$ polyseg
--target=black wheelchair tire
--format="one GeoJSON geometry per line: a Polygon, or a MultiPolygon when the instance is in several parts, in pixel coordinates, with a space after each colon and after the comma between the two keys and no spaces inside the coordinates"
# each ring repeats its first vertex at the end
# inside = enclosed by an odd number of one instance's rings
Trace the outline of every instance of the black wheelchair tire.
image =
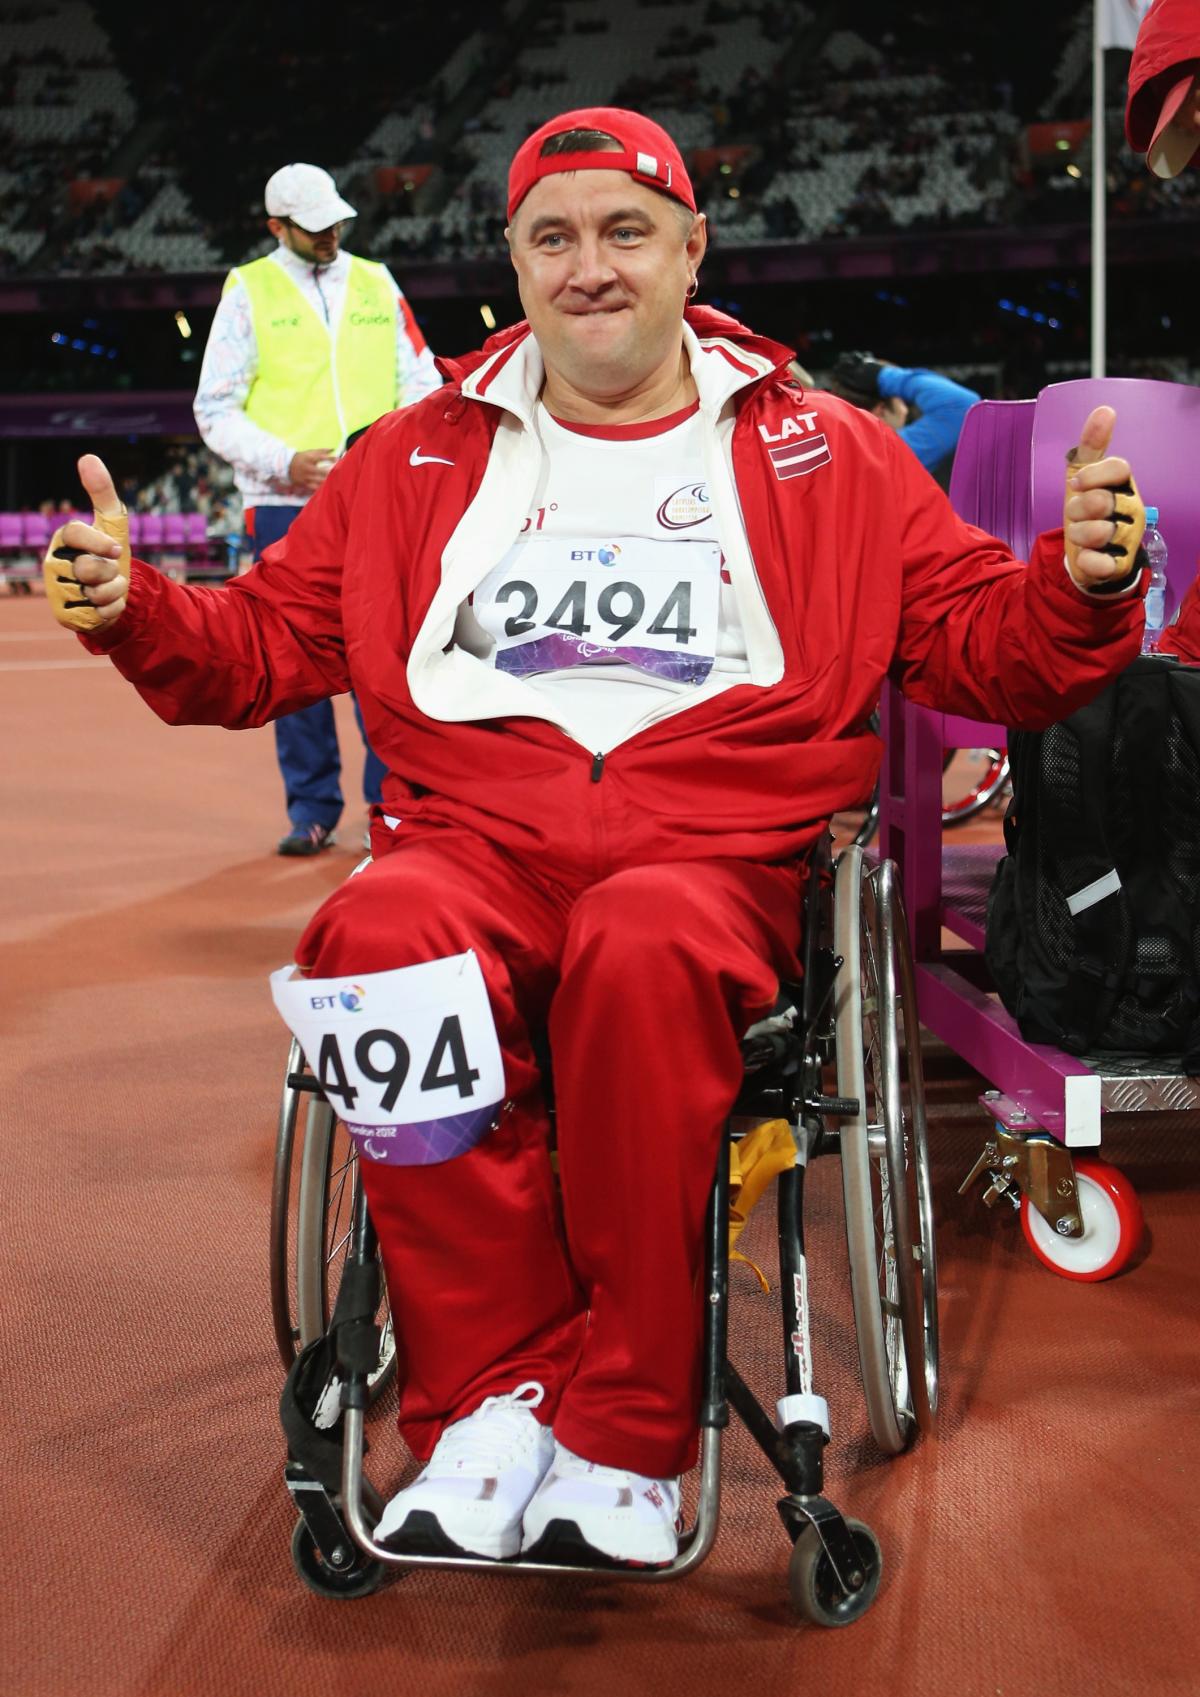
{"type": "Polygon", "coordinates": [[[296,1124],[302,1092],[289,1085],[287,1080],[304,1069],[304,1057],[299,1043],[293,1039],[289,1050],[280,1109],[273,1169],[269,1237],[270,1296],[274,1338],[281,1363],[287,1371],[297,1355],[299,1332],[296,1310],[290,1227],[292,1214],[293,1160],[296,1124]]]}
{"type": "Polygon", "coordinates": [[[835,950],[844,962],[839,978],[835,1014],[839,1095],[859,1101],[859,1115],[841,1122],[840,1147],[853,1306],[863,1388],[871,1431],[885,1454],[900,1454],[921,1430],[932,1430],[937,1409],[938,1353],[935,1250],[921,1053],[910,952],[893,862],[869,863],[853,845],[840,856],[835,877],[835,950]],[[907,1076],[900,1052],[900,1024],[904,1032],[907,1076]]]}
{"type": "Polygon", "coordinates": [[[387,1570],[384,1564],[359,1554],[345,1570],[333,1569],[324,1561],[305,1522],[301,1519],[296,1522],[291,1539],[291,1556],[296,1573],[306,1587],[317,1595],[327,1599],[352,1600],[372,1595],[387,1578],[387,1570]]]}
{"type": "Polygon", "coordinates": [[[815,1525],[806,1525],[796,1539],[789,1564],[788,1578],[790,1598],[798,1615],[810,1623],[830,1628],[848,1625],[861,1618],[874,1601],[882,1576],[883,1563],[880,1545],[874,1533],[862,1522],[848,1518],[846,1525],[857,1551],[865,1576],[862,1586],[857,1591],[843,1592],[815,1525]]]}
{"type": "MultiPolygon", "coordinates": [[[[299,1346],[303,1347],[328,1329],[337,1294],[336,1280],[349,1245],[349,1228],[359,1183],[357,1154],[327,1101],[313,1094],[310,1098],[300,1167],[296,1230],[296,1305],[299,1346]]],[[[396,1351],[389,1304],[385,1286],[380,1319],[382,1334],[379,1364],[369,1377],[369,1399],[373,1404],[389,1386],[396,1374],[396,1351]]]]}

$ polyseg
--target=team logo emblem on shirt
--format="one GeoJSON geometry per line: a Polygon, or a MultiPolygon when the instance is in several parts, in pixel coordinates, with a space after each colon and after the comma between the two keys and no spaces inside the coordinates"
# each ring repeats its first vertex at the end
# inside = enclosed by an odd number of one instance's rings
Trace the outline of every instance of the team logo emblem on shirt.
{"type": "Polygon", "coordinates": [[[656,516],[658,524],[669,530],[679,530],[705,523],[711,516],[712,509],[707,486],[701,483],[686,485],[674,491],[659,506],[656,516]]]}

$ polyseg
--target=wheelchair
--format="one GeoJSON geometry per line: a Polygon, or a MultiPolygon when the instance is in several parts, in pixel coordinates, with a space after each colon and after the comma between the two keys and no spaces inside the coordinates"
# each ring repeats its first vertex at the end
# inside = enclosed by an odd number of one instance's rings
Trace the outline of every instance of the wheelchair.
{"type": "Polygon", "coordinates": [[[802,982],[783,986],[775,1010],[743,1039],[744,1081],[729,1121],[729,1141],[737,1142],[747,1124],[782,1119],[790,1132],[796,1158],[776,1176],[783,1336],[783,1393],[771,1418],[728,1354],[730,1146],[723,1143],[708,1210],[698,1497],[694,1523],[682,1533],[678,1555],[667,1567],[584,1567],[530,1560],[397,1554],[372,1538],[384,1503],[364,1475],[365,1415],[396,1373],[395,1336],[353,1146],[294,1041],[288,1059],[277,1137],[270,1236],[272,1308],[277,1349],[289,1374],[280,1409],[290,1451],[284,1477],[298,1513],[291,1549],[299,1579],[321,1596],[362,1597],[407,1568],[474,1568],[492,1573],[587,1574],[650,1584],[696,1569],[712,1548],[718,1523],[721,1437],[733,1408],[783,1483],[777,1509],[792,1546],[788,1583],[794,1610],[806,1621],[829,1627],[849,1624],[870,1608],[883,1573],[880,1545],[870,1527],[842,1515],[823,1493],[823,1450],[829,1439],[828,1405],[814,1391],[803,1224],[804,1178],[812,1158],[840,1154],[853,1311],[867,1419],[880,1450],[895,1456],[934,1426],[938,1402],[938,1330],[934,1231],[920,1043],[908,938],[894,863],[871,861],[852,845],[834,863],[828,839],[815,851],[807,891],[802,982]]]}

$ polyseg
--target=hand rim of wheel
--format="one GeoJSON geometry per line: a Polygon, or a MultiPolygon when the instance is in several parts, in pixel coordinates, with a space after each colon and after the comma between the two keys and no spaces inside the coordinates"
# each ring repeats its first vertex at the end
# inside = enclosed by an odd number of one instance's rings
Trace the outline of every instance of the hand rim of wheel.
{"type": "MultiPolygon", "coordinates": [[[[338,1123],[333,1108],[320,1096],[310,1098],[301,1169],[296,1241],[297,1311],[301,1348],[328,1328],[336,1292],[329,1293],[328,1216],[333,1147],[338,1123]]],[[[395,1370],[395,1342],[385,1288],[383,1300],[385,1315],[379,1366],[368,1377],[372,1400],[382,1392],[395,1370]]],[[[357,1157],[351,1144],[346,1163],[350,1197],[347,1215],[352,1215],[354,1194],[358,1184],[357,1157]]]]}
{"type": "Polygon", "coordinates": [[[841,1123],[841,1155],[852,1294],[864,1393],[872,1432],[885,1453],[897,1454],[911,1442],[918,1425],[930,1429],[937,1405],[936,1269],[918,1028],[908,1011],[914,1004],[906,936],[891,862],[867,870],[861,847],[844,849],[835,875],[835,951],[842,957],[836,1006],[838,1093],[859,1100],[859,1115],[841,1123]],[[879,1168],[880,1184],[890,1203],[900,1327],[899,1354],[889,1350],[879,1285],[879,1253],[868,1134],[862,999],[862,939],[868,926],[880,979],[881,1103],[884,1113],[885,1154],[879,1168]],[[909,1094],[914,1161],[906,1162],[897,1027],[896,957],[906,989],[900,1005],[908,1043],[918,1058],[909,1094]],[[914,1257],[912,1214],[921,1229],[921,1261],[914,1257]],[[880,911],[889,917],[886,927],[878,923],[880,911]]]}

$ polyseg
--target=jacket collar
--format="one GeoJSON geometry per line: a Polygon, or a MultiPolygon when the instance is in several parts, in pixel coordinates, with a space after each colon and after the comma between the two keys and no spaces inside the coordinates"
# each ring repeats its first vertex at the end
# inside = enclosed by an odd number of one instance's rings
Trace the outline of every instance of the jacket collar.
{"type": "MultiPolygon", "coordinates": [[[[315,266],[296,255],[281,242],[270,255],[293,280],[312,280],[315,266]]],[[[347,275],[350,263],[350,255],[340,248],[338,254],[330,265],[318,268],[318,274],[323,279],[340,281],[347,275]]]]}
{"type": "MultiPolygon", "coordinates": [[[[784,345],[752,335],[734,319],[708,309],[688,309],[683,322],[683,339],[699,395],[701,411],[715,418],[734,394],[785,369],[794,355],[784,345]]],[[[460,382],[464,397],[500,407],[531,427],[545,375],[542,353],[526,321],[493,336],[480,352],[458,361],[437,361],[444,375],[460,382]]]]}

